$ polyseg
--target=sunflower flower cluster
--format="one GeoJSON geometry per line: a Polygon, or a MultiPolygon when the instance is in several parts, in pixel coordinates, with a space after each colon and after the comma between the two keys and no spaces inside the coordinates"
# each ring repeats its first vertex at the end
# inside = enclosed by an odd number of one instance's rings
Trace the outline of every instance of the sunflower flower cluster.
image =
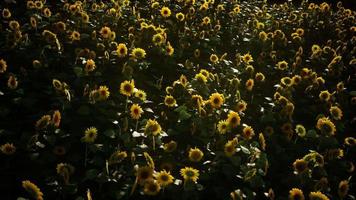
{"type": "Polygon", "coordinates": [[[356,106],[355,74],[356,62],[356,11],[340,2],[289,1],[277,4],[258,0],[243,1],[235,0],[116,0],[106,1],[74,0],[50,1],[43,0],[7,1],[0,2],[0,102],[0,187],[5,199],[165,199],[179,200],[198,199],[280,199],[301,200],[354,199],[354,185],[356,143],[354,111],[356,106]]]}

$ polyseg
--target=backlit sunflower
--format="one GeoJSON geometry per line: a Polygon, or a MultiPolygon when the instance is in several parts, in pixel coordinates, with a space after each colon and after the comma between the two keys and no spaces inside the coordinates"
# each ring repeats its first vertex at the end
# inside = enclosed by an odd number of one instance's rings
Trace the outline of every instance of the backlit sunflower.
{"type": "Polygon", "coordinates": [[[37,200],[43,200],[43,194],[38,186],[31,182],[32,181],[26,180],[24,181],[22,181],[22,187],[29,193],[31,197],[37,200]]]}
{"type": "Polygon", "coordinates": [[[204,154],[200,149],[195,147],[196,148],[192,148],[189,150],[189,154],[188,156],[190,161],[194,162],[198,162],[203,158],[204,154]]]}
{"type": "Polygon", "coordinates": [[[238,127],[236,126],[240,125],[241,118],[240,118],[239,114],[233,111],[230,111],[227,118],[227,123],[233,128],[238,127]]]}
{"type": "Polygon", "coordinates": [[[171,10],[167,7],[162,7],[161,12],[160,10],[161,15],[165,18],[168,18],[171,14],[171,10]]]}
{"type": "Polygon", "coordinates": [[[225,120],[221,120],[218,122],[217,129],[219,134],[224,134],[228,131],[229,127],[229,123],[225,120]]]}
{"type": "Polygon", "coordinates": [[[297,188],[292,188],[289,192],[289,200],[304,200],[305,198],[302,190],[301,190],[297,188]]]}
{"type": "Polygon", "coordinates": [[[151,133],[154,137],[155,136],[161,133],[162,130],[160,124],[155,120],[153,120],[149,119],[146,123],[145,128],[145,132],[147,135],[151,135],[151,133]]]}
{"type": "Polygon", "coordinates": [[[169,95],[167,95],[164,100],[164,104],[169,107],[174,107],[176,105],[176,101],[173,96],[169,95]]]}
{"type": "Polygon", "coordinates": [[[97,138],[98,130],[94,127],[89,127],[91,128],[87,128],[84,133],[84,136],[82,137],[82,141],[86,143],[93,143],[96,139],[97,138]]]}
{"type": "Polygon", "coordinates": [[[146,51],[144,49],[140,48],[134,48],[131,53],[132,56],[136,59],[142,59],[146,57],[146,51]]]}
{"type": "Polygon", "coordinates": [[[294,171],[299,174],[300,174],[308,170],[308,163],[303,159],[297,159],[293,164],[294,171]]]}
{"type": "Polygon", "coordinates": [[[222,94],[218,93],[215,93],[211,94],[209,98],[209,102],[212,108],[220,108],[224,102],[224,96],[222,94]]]}
{"type": "Polygon", "coordinates": [[[147,195],[152,195],[150,196],[156,195],[158,194],[161,188],[160,189],[160,184],[158,183],[159,182],[153,179],[148,179],[150,180],[145,181],[144,186],[144,194],[147,195]]]}
{"type": "Polygon", "coordinates": [[[94,60],[90,59],[89,58],[86,62],[85,68],[84,68],[86,72],[91,72],[95,70],[96,66],[94,60]]]}
{"type": "Polygon", "coordinates": [[[117,49],[116,52],[118,56],[118,57],[122,58],[126,56],[128,52],[128,50],[126,46],[126,45],[127,44],[121,43],[117,45],[117,49]]]}
{"type": "Polygon", "coordinates": [[[246,139],[248,140],[252,138],[255,134],[253,128],[250,126],[245,126],[243,129],[243,131],[242,136],[246,139]]]}
{"type": "Polygon", "coordinates": [[[108,39],[110,37],[111,33],[111,29],[109,27],[105,26],[101,28],[100,32],[101,36],[105,39],[108,39]]]}
{"type": "Polygon", "coordinates": [[[254,80],[252,79],[248,79],[245,84],[247,90],[250,91],[253,89],[254,85],[254,80]]]}
{"type": "Polygon", "coordinates": [[[121,94],[129,97],[130,96],[133,94],[135,86],[134,84],[134,80],[128,81],[126,80],[120,84],[120,92],[121,94]]]}
{"type": "Polygon", "coordinates": [[[142,90],[136,90],[135,92],[134,90],[134,95],[137,99],[138,98],[142,101],[146,101],[146,96],[147,96],[145,92],[142,90]]]}
{"type": "Polygon", "coordinates": [[[16,147],[11,143],[7,143],[5,144],[4,144],[0,146],[0,150],[3,154],[7,155],[11,155],[15,153],[16,151],[16,147]]]}
{"type": "Polygon", "coordinates": [[[195,183],[196,183],[199,177],[199,170],[195,169],[191,167],[186,167],[181,169],[180,168],[180,173],[181,175],[184,179],[184,181],[191,181],[195,183]]]}
{"type": "Polygon", "coordinates": [[[4,73],[7,69],[7,64],[5,60],[1,59],[0,60],[0,73],[4,73]]]}
{"type": "Polygon", "coordinates": [[[147,166],[142,166],[144,167],[139,167],[137,171],[137,174],[136,174],[138,182],[139,183],[142,185],[148,180],[153,178],[153,174],[154,170],[151,167],[147,166]]]}
{"type": "Polygon", "coordinates": [[[329,200],[329,198],[324,194],[319,191],[315,192],[310,192],[309,197],[310,200],[329,200]]]}
{"type": "Polygon", "coordinates": [[[329,135],[335,135],[336,129],[335,125],[334,124],[329,118],[323,117],[321,118],[319,118],[316,125],[316,128],[320,130],[322,134],[329,135]]]}
{"type": "Polygon", "coordinates": [[[343,116],[343,112],[342,111],[339,107],[335,106],[332,106],[329,110],[330,113],[333,119],[337,120],[341,120],[342,116],[343,116]]]}
{"type": "Polygon", "coordinates": [[[165,171],[167,170],[163,170],[161,171],[154,174],[156,175],[154,175],[158,183],[163,187],[167,186],[173,183],[174,178],[170,173],[170,172],[165,171]]]}
{"type": "Polygon", "coordinates": [[[61,114],[59,110],[58,110],[54,111],[54,112],[52,116],[52,123],[55,127],[59,127],[61,120],[61,114]]]}
{"type": "Polygon", "coordinates": [[[134,119],[138,120],[141,116],[141,115],[143,112],[142,108],[137,104],[133,104],[130,109],[130,116],[134,119]]]}

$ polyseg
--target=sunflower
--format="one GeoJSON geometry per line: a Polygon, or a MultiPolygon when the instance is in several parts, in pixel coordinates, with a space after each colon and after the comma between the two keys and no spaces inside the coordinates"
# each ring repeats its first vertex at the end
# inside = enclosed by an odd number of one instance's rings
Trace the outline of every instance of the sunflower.
{"type": "Polygon", "coordinates": [[[205,83],[207,82],[207,77],[202,74],[203,73],[199,73],[195,75],[195,78],[198,82],[205,83]]]}
{"type": "Polygon", "coordinates": [[[120,151],[118,150],[113,153],[111,155],[108,161],[109,165],[121,163],[119,162],[123,161],[126,157],[127,159],[127,152],[125,151],[120,151]]]}
{"type": "Polygon", "coordinates": [[[121,58],[126,56],[128,51],[127,46],[126,48],[126,44],[122,43],[121,43],[117,45],[117,50],[116,50],[118,57],[119,57],[121,58]]]}
{"type": "Polygon", "coordinates": [[[204,154],[200,149],[195,147],[196,148],[190,148],[188,158],[189,156],[189,160],[193,162],[198,162],[203,158],[204,154]]]}
{"type": "Polygon", "coordinates": [[[111,29],[109,27],[105,26],[101,28],[100,32],[101,36],[105,39],[108,39],[110,37],[111,33],[111,29]]]}
{"type": "Polygon", "coordinates": [[[319,118],[316,125],[317,129],[319,129],[323,134],[328,135],[335,135],[336,129],[335,125],[334,124],[329,118],[323,117],[321,118],[319,118]]]}
{"type": "Polygon", "coordinates": [[[289,192],[289,200],[304,200],[305,198],[302,190],[301,190],[297,188],[292,188],[289,192]]]}
{"type": "Polygon", "coordinates": [[[347,195],[349,188],[349,182],[346,180],[342,180],[344,181],[340,181],[338,188],[338,193],[339,197],[343,198],[347,195]]]}
{"type": "Polygon", "coordinates": [[[143,112],[142,108],[137,104],[133,104],[130,109],[130,116],[134,119],[138,120],[141,116],[141,115],[143,112]]]}
{"type": "Polygon", "coordinates": [[[152,120],[150,119],[146,122],[145,129],[145,133],[148,135],[153,134],[151,135],[155,136],[161,133],[162,130],[160,125],[156,120],[152,120]]]}
{"type": "Polygon", "coordinates": [[[82,141],[86,143],[93,143],[96,139],[97,138],[98,130],[94,127],[89,127],[91,128],[87,128],[84,133],[84,136],[82,137],[82,141]]]}
{"type": "Polygon", "coordinates": [[[227,122],[230,126],[234,128],[238,126],[239,125],[240,125],[241,118],[240,118],[239,114],[233,111],[230,111],[227,118],[227,122]]]}
{"type": "Polygon", "coordinates": [[[7,86],[11,89],[16,89],[18,86],[18,82],[15,76],[11,75],[10,76],[7,82],[7,86]]]}
{"type": "Polygon", "coordinates": [[[283,86],[290,87],[294,84],[293,81],[293,79],[289,77],[284,77],[282,78],[281,79],[281,83],[283,86]]]}
{"type": "Polygon", "coordinates": [[[0,60],[0,73],[4,73],[7,69],[7,64],[5,60],[1,59],[0,60]]]}
{"type": "Polygon", "coordinates": [[[215,54],[211,54],[210,57],[210,61],[215,64],[219,61],[219,59],[217,55],[215,54]]]}
{"type": "Polygon", "coordinates": [[[310,200],[329,200],[329,198],[324,194],[319,191],[315,192],[310,192],[309,197],[310,200]]]}
{"type": "Polygon", "coordinates": [[[301,81],[302,80],[301,76],[297,75],[295,75],[292,77],[292,81],[294,85],[298,85],[301,81]]]}
{"type": "Polygon", "coordinates": [[[252,56],[250,55],[252,54],[246,53],[248,54],[244,54],[242,58],[243,61],[247,64],[249,64],[254,61],[252,56]]]}
{"type": "Polygon", "coordinates": [[[343,114],[342,110],[338,107],[336,106],[332,106],[329,110],[330,113],[332,117],[336,120],[341,120],[341,117],[342,119],[343,114]]]}
{"type": "Polygon", "coordinates": [[[145,58],[146,54],[145,50],[141,48],[134,48],[131,53],[132,56],[136,59],[141,59],[145,58]]]}
{"type": "Polygon", "coordinates": [[[245,126],[243,129],[243,131],[242,136],[246,139],[248,140],[252,138],[255,134],[253,128],[250,126],[245,126]]]}
{"type": "Polygon", "coordinates": [[[172,56],[174,52],[174,48],[171,46],[169,42],[168,43],[166,47],[166,55],[172,56]]]}
{"type": "Polygon", "coordinates": [[[165,18],[168,18],[171,14],[171,10],[167,7],[162,7],[161,12],[160,10],[161,15],[165,18]]]}
{"type": "Polygon", "coordinates": [[[77,31],[73,31],[69,37],[70,40],[73,41],[80,41],[80,33],[77,31]]]}
{"type": "Polygon", "coordinates": [[[84,68],[86,72],[91,72],[95,70],[96,66],[94,60],[90,59],[89,58],[86,62],[85,68],[84,68]]]}
{"type": "Polygon", "coordinates": [[[43,193],[41,192],[39,187],[30,181],[28,180],[24,180],[26,181],[22,181],[22,186],[34,199],[39,200],[43,200],[43,193]]]}
{"type": "Polygon", "coordinates": [[[134,96],[142,101],[146,101],[146,95],[147,97],[146,93],[142,90],[137,90],[134,92],[134,96]]]}
{"type": "Polygon", "coordinates": [[[267,40],[267,33],[263,31],[262,30],[259,34],[259,39],[263,41],[263,42],[267,40]]]}
{"type": "Polygon", "coordinates": [[[176,105],[176,101],[173,96],[169,95],[167,95],[164,100],[164,104],[169,107],[174,107],[176,105]]]}
{"type": "Polygon", "coordinates": [[[228,131],[229,127],[229,123],[225,120],[220,120],[218,123],[217,127],[218,131],[219,132],[217,133],[224,134],[228,131]]]}
{"type": "Polygon", "coordinates": [[[164,151],[170,153],[176,150],[177,146],[177,142],[176,142],[172,140],[169,142],[164,144],[163,147],[164,151]]]}
{"type": "Polygon", "coordinates": [[[54,112],[52,116],[52,123],[55,127],[59,127],[61,120],[61,114],[59,110],[58,110],[54,111],[54,112]]]}
{"type": "Polygon", "coordinates": [[[2,12],[2,17],[6,19],[7,19],[11,17],[11,13],[9,9],[5,8],[4,8],[2,12]]]}
{"type": "Polygon", "coordinates": [[[120,92],[121,94],[126,96],[128,97],[132,95],[134,91],[135,86],[134,81],[135,80],[128,81],[126,80],[120,84],[120,92]]]}
{"type": "Polygon", "coordinates": [[[188,81],[185,75],[182,74],[179,79],[180,82],[183,87],[186,87],[188,83],[188,81]]]}
{"type": "Polygon", "coordinates": [[[236,5],[233,9],[233,13],[236,14],[240,13],[241,10],[239,5],[236,5]]]}
{"type": "Polygon", "coordinates": [[[154,175],[157,181],[160,185],[160,186],[164,187],[169,185],[173,183],[174,178],[170,173],[170,172],[165,171],[167,170],[163,170],[161,171],[154,174],[156,175],[154,175]]]}
{"type": "Polygon", "coordinates": [[[87,13],[83,12],[81,14],[81,18],[83,23],[89,23],[89,15],[87,13]]]}
{"type": "Polygon", "coordinates": [[[184,181],[191,181],[195,183],[196,183],[199,177],[199,170],[195,169],[191,167],[186,167],[181,169],[180,168],[180,173],[181,175],[184,179],[184,181]]]}
{"type": "Polygon", "coordinates": [[[276,65],[279,70],[286,70],[288,67],[288,63],[287,62],[283,60],[284,61],[279,61],[276,65]]]}
{"type": "Polygon", "coordinates": [[[304,126],[300,124],[296,125],[296,126],[295,130],[298,135],[298,136],[303,137],[306,135],[306,130],[304,126]]]}
{"type": "Polygon", "coordinates": [[[148,180],[153,178],[153,171],[154,171],[151,167],[147,166],[142,166],[144,167],[139,167],[137,171],[137,174],[136,174],[138,182],[139,183],[142,185],[148,180]]]}
{"type": "Polygon", "coordinates": [[[11,143],[7,143],[0,146],[0,148],[1,152],[6,155],[11,155],[15,153],[16,151],[16,147],[11,143]]]}
{"type": "Polygon", "coordinates": [[[248,79],[245,84],[247,90],[250,91],[253,89],[254,85],[254,80],[252,79],[248,79]]]}
{"type": "Polygon", "coordinates": [[[263,73],[259,72],[257,74],[256,72],[255,79],[255,80],[261,82],[265,81],[265,77],[263,73]]]}
{"type": "Polygon", "coordinates": [[[184,21],[185,17],[183,13],[181,12],[180,12],[176,14],[176,19],[179,21],[184,21]]]}
{"type": "Polygon", "coordinates": [[[9,23],[10,30],[11,28],[14,32],[15,31],[20,29],[20,25],[18,21],[14,20],[11,20],[9,23]]]}
{"type": "Polygon", "coordinates": [[[158,33],[154,35],[153,34],[152,40],[153,44],[157,46],[162,45],[160,44],[164,43],[164,38],[162,34],[158,33]]]}
{"type": "Polygon", "coordinates": [[[351,147],[356,145],[356,139],[353,137],[346,137],[344,140],[345,145],[350,146],[351,146],[351,147]]]}
{"type": "Polygon", "coordinates": [[[49,8],[45,8],[44,10],[43,8],[43,15],[48,18],[51,17],[52,14],[50,9],[49,8]]]}
{"type": "Polygon", "coordinates": [[[235,108],[236,111],[238,112],[242,112],[246,110],[247,108],[247,103],[244,101],[242,100],[238,102],[235,108]]]}
{"type": "Polygon", "coordinates": [[[222,94],[218,93],[214,93],[210,95],[209,99],[210,105],[214,108],[220,108],[224,102],[224,96],[222,94]]]}
{"type": "Polygon", "coordinates": [[[308,170],[308,163],[303,159],[298,159],[294,161],[293,166],[295,172],[299,174],[300,174],[308,170]]]}
{"type": "Polygon", "coordinates": [[[149,195],[157,195],[161,188],[160,189],[160,185],[157,180],[151,179],[147,179],[149,180],[145,181],[144,186],[144,194],[149,195]]]}
{"type": "Polygon", "coordinates": [[[229,157],[233,156],[236,152],[236,148],[237,142],[238,144],[237,138],[232,139],[234,140],[229,140],[224,146],[224,152],[227,157],[229,157]]]}
{"type": "Polygon", "coordinates": [[[110,92],[108,87],[106,86],[100,86],[98,90],[97,90],[99,95],[99,99],[102,100],[104,100],[108,99],[109,95],[110,97],[110,92]]]}
{"type": "Polygon", "coordinates": [[[49,115],[45,115],[43,116],[37,121],[35,127],[36,125],[36,128],[40,130],[46,128],[49,124],[51,120],[51,116],[49,115]]]}

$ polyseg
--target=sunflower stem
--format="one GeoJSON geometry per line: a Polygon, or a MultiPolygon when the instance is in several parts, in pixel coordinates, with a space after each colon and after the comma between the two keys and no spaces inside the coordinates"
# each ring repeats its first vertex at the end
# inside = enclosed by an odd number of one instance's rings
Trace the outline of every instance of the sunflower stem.
{"type": "Polygon", "coordinates": [[[130,193],[130,196],[133,194],[137,186],[138,180],[138,178],[137,175],[133,186],[132,185],[132,189],[130,193]]]}
{"type": "Polygon", "coordinates": [[[153,147],[153,151],[155,151],[155,139],[153,135],[152,137],[153,147]]]}
{"type": "Polygon", "coordinates": [[[84,167],[86,167],[87,163],[87,158],[88,150],[88,146],[86,143],[85,148],[85,154],[84,167]]]}
{"type": "Polygon", "coordinates": [[[135,130],[137,133],[138,125],[138,119],[136,121],[135,130]]]}

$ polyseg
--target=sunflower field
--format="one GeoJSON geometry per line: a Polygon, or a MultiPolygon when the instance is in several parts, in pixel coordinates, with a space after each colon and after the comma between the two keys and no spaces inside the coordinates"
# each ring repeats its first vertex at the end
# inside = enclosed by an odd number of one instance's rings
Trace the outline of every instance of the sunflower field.
{"type": "Polygon", "coordinates": [[[112,0],[2,0],[0,6],[0,200],[100,200],[139,199],[178,200],[217,199],[246,200],[258,199],[280,200],[355,200],[356,108],[356,11],[339,2],[321,3],[304,1],[274,4],[263,0],[112,0]]]}

